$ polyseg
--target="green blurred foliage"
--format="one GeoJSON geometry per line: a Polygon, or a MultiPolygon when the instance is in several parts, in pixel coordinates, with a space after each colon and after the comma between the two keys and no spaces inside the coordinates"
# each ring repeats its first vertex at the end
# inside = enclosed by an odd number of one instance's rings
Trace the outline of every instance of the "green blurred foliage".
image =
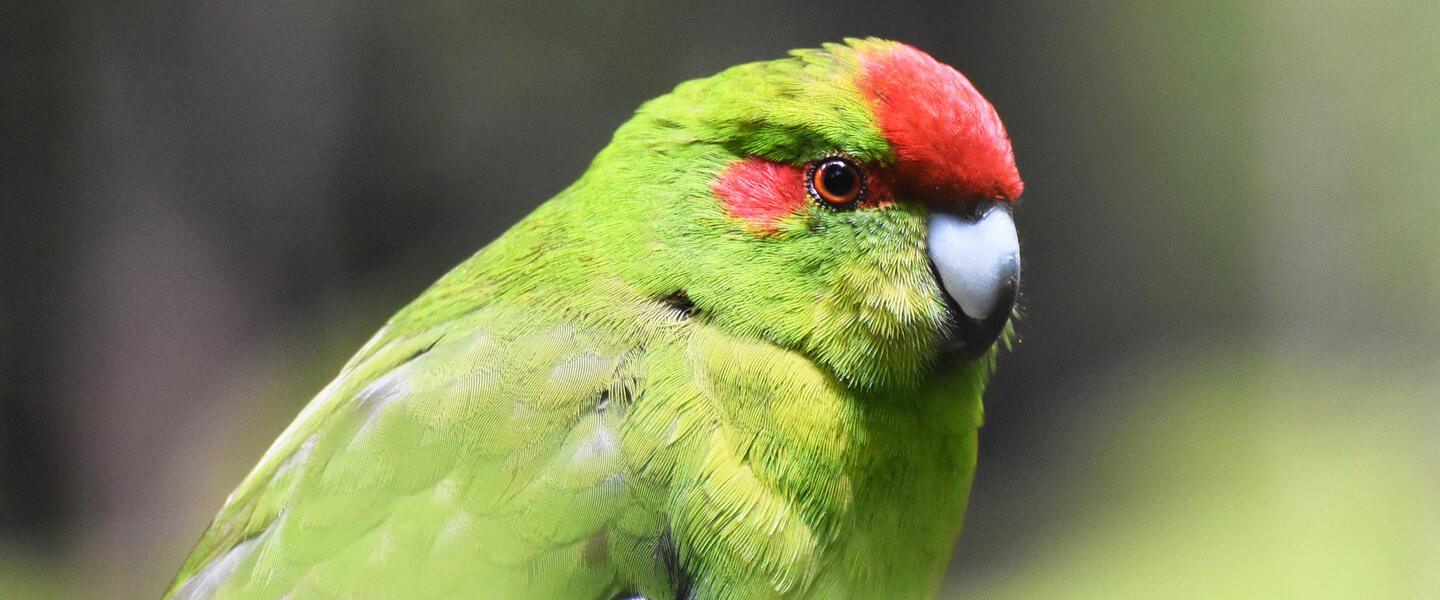
{"type": "Polygon", "coordinates": [[[954,597],[999,598],[1434,598],[1440,591],[1440,450],[1434,442],[1440,407],[1433,399],[1440,374],[1406,370],[1378,371],[1365,364],[1279,361],[1251,351],[1196,356],[1169,364],[1141,364],[1141,381],[1107,392],[1107,399],[1131,408],[1096,424],[1098,442],[1050,502],[1063,524],[1021,560],[991,573],[971,573],[953,586],[954,597]]]}
{"type": "Polygon", "coordinates": [[[0,547],[0,590],[3,590],[5,600],[39,600],[67,597],[63,581],[65,577],[64,564],[52,558],[44,556],[31,549],[6,545],[0,547]]]}

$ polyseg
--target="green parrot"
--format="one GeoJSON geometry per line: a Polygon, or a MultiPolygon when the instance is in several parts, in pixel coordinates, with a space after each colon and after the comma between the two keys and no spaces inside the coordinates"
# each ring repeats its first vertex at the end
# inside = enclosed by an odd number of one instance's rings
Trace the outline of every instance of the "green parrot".
{"type": "Polygon", "coordinates": [[[229,497],[165,594],[172,599],[449,598],[612,600],[868,599],[930,597],[939,585],[963,517],[975,463],[982,394],[1013,313],[1021,263],[1011,205],[1023,191],[1008,137],[994,109],[960,73],[908,45],[871,38],[793,52],[785,59],[736,66],[643,104],[578,180],[445,276],[389,320],[300,413],[229,497]]]}

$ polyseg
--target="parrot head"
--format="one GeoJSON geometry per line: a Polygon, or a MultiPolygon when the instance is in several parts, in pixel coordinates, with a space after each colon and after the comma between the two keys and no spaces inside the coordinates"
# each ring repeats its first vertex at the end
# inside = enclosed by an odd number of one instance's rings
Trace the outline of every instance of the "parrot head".
{"type": "Polygon", "coordinates": [[[566,239],[586,238],[597,250],[584,257],[586,278],[602,277],[641,296],[667,301],[686,315],[748,339],[762,339],[806,355],[847,385],[867,387],[918,385],[936,371],[985,362],[1010,322],[1020,273],[1019,249],[1010,207],[1023,191],[1007,134],[994,109],[960,73],[908,45],[875,39],[851,40],[777,60],[736,66],[711,77],[683,83],[671,93],[648,102],[616,134],[582,178],[550,204],[570,207],[566,239]]]}

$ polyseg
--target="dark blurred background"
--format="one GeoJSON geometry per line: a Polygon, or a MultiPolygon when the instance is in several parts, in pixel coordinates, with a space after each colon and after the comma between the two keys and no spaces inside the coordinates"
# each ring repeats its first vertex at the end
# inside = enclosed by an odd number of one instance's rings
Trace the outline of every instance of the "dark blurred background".
{"type": "Polygon", "coordinates": [[[943,597],[1440,598],[1440,85],[1440,2],[993,3],[698,3],[285,1],[139,2],[5,2],[0,19],[0,547],[0,597],[148,598],[157,596],[226,495],[288,421],[382,322],[433,280],[575,178],[635,107],[684,80],[851,35],[879,35],[912,43],[967,74],[1005,118],[1027,186],[1018,214],[1026,263],[1020,345],[1004,357],[991,391],[972,508],[943,597]]]}

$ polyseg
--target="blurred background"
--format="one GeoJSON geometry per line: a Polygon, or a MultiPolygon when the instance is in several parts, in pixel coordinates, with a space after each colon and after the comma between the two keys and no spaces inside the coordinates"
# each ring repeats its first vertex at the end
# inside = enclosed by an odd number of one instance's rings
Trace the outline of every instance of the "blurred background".
{"type": "Polygon", "coordinates": [[[432,281],[575,178],[637,105],[685,80],[856,34],[906,40],[963,71],[993,103],[1008,125],[1027,192],[1017,212],[1026,263],[1020,345],[1004,356],[992,387],[971,511],[942,598],[1440,598],[1440,103],[1440,2],[1401,2],[1001,3],[635,4],[352,0],[115,3],[7,1],[0,16],[0,498],[0,598],[156,598],[230,490],[290,419],[382,322],[432,281]]]}

